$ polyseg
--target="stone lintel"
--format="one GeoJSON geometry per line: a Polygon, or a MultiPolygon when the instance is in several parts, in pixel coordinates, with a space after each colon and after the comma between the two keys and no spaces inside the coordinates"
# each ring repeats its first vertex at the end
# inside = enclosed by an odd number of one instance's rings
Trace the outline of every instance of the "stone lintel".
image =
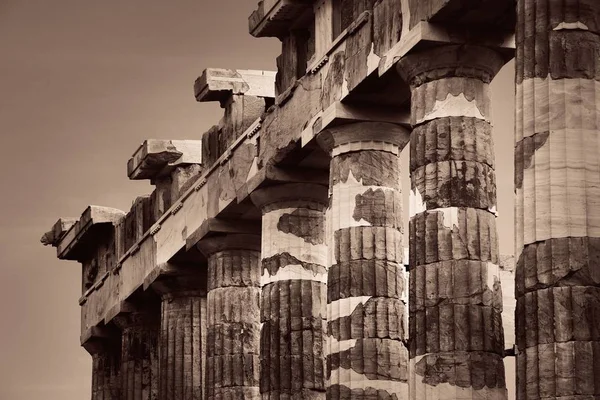
{"type": "Polygon", "coordinates": [[[241,95],[271,98],[275,98],[275,82],[276,72],[272,71],[248,70],[238,70],[214,68],[207,68],[203,73],[195,82],[194,89],[196,100],[200,102],[220,101],[222,107],[232,95],[241,95]]]}
{"type": "Polygon", "coordinates": [[[389,50],[381,60],[379,66],[379,75],[381,76],[391,69],[401,58],[410,53],[437,46],[444,45],[455,44],[462,45],[466,44],[487,47],[496,51],[502,56],[506,63],[513,58],[515,50],[515,38],[514,31],[510,31],[487,29],[473,29],[469,27],[457,26],[443,26],[438,24],[422,21],[409,31],[403,34],[400,41],[389,50]]]}
{"type": "Polygon", "coordinates": [[[97,235],[103,232],[102,228],[110,225],[114,226],[119,220],[125,216],[126,212],[112,208],[96,206],[89,206],[83,213],[79,220],[74,223],[67,232],[62,234],[60,239],[54,245],[57,249],[57,256],[59,259],[72,260],[81,260],[90,254],[97,244],[98,239],[97,235]]]}
{"type": "Polygon", "coordinates": [[[328,201],[328,186],[309,183],[288,183],[264,187],[255,191],[250,194],[251,199],[254,204],[261,209],[275,203],[290,203],[299,204],[303,202],[316,202],[325,205],[328,201]]]}
{"type": "Polygon", "coordinates": [[[507,29],[514,29],[516,22],[516,0],[409,0],[410,6],[410,26],[412,27],[420,21],[441,22],[452,24],[457,24],[470,27],[476,26],[499,27],[507,29]]]}
{"type": "Polygon", "coordinates": [[[318,142],[324,150],[331,152],[332,149],[341,145],[353,143],[361,143],[378,142],[387,143],[393,146],[398,146],[401,151],[409,141],[410,137],[410,130],[406,127],[391,123],[379,122],[357,122],[338,126],[334,126],[322,131],[317,138],[318,142]]]}
{"type": "Polygon", "coordinates": [[[252,36],[257,37],[285,37],[289,31],[290,27],[308,10],[312,8],[313,0],[262,0],[259,4],[257,9],[253,12],[249,18],[249,31],[252,36]]]}
{"type": "Polygon", "coordinates": [[[60,240],[77,221],[77,218],[60,218],[53,226],[50,231],[46,232],[40,240],[42,244],[46,246],[50,245],[56,247],[60,241],[60,240]]]}
{"type": "Polygon", "coordinates": [[[142,180],[147,179],[154,180],[169,175],[177,166],[181,166],[202,163],[202,140],[166,140],[148,139],[138,148],[128,162],[127,170],[128,176],[131,180],[142,180]]]}
{"type": "Polygon", "coordinates": [[[219,235],[237,234],[246,235],[260,235],[261,231],[260,223],[253,221],[235,220],[235,221],[219,218],[209,218],[203,222],[200,227],[189,236],[186,241],[186,250],[189,250],[195,247],[201,241],[210,236],[219,235]]]}
{"type": "Polygon", "coordinates": [[[243,201],[253,192],[262,187],[279,184],[290,183],[301,183],[318,184],[327,186],[329,181],[328,171],[308,168],[286,168],[269,165],[262,169],[245,184],[240,188],[236,194],[237,199],[239,204],[243,201]]]}

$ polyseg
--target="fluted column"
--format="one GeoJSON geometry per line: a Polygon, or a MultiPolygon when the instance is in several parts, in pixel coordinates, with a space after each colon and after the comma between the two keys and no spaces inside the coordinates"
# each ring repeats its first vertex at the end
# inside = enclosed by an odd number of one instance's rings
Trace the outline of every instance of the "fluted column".
{"type": "Polygon", "coordinates": [[[208,258],[207,332],[207,373],[206,377],[207,399],[227,400],[260,399],[259,384],[260,311],[260,236],[254,235],[230,234],[203,239],[197,244],[208,258]]]}
{"type": "Polygon", "coordinates": [[[102,338],[94,338],[82,345],[90,354],[92,358],[92,381],[91,400],[120,400],[120,383],[119,374],[121,361],[120,360],[121,347],[119,341],[115,339],[102,338]]]}
{"type": "Polygon", "coordinates": [[[341,399],[392,398],[407,399],[408,357],[406,346],[406,306],[404,301],[405,279],[403,264],[400,172],[399,153],[408,141],[408,131],[394,124],[380,123],[353,123],[324,131],[318,138],[320,145],[331,153],[327,243],[329,248],[327,295],[328,340],[326,350],[327,376],[327,399],[341,399]]]}
{"type": "Polygon", "coordinates": [[[185,273],[164,278],[154,284],[153,288],[161,295],[161,326],[159,338],[159,400],[205,400],[206,329],[206,274],[199,271],[185,273]]]}
{"type": "Polygon", "coordinates": [[[263,400],[296,399],[325,399],[325,377],[323,352],[326,324],[326,312],[327,248],[325,244],[325,210],[327,202],[327,187],[311,184],[290,183],[260,189],[251,194],[252,200],[262,211],[262,232],[261,321],[262,325],[260,354],[261,364],[260,388],[263,400]]]}
{"type": "Polygon", "coordinates": [[[158,336],[160,324],[158,315],[148,311],[137,311],[135,312],[118,314],[113,320],[122,331],[121,370],[120,374],[121,386],[121,400],[158,400],[158,336]]]}
{"type": "Polygon", "coordinates": [[[505,62],[498,54],[488,48],[463,46],[445,46],[410,54],[398,63],[399,71],[412,88],[411,121],[412,125],[410,163],[411,176],[410,265],[410,399],[507,399],[503,359],[504,343],[501,314],[502,305],[496,225],[496,191],[494,153],[491,132],[489,83],[505,62]]]}
{"type": "Polygon", "coordinates": [[[517,14],[515,188],[516,196],[515,227],[517,309],[516,313],[517,363],[517,399],[600,399],[600,393],[600,59],[600,2],[589,0],[518,0],[517,14]]]}

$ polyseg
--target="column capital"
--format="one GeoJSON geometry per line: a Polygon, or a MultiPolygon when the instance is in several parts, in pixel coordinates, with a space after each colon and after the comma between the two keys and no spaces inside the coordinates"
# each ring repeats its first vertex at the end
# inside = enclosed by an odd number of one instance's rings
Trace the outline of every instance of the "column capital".
{"type": "Polygon", "coordinates": [[[256,190],[250,194],[252,202],[264,212],[275,209],[290,207],[298,207],[315,208],[321,210],[325,208],[328,202],[328,187],[323,185],[307,183],[286,183],[261,188],[256,190]]]}
{"type": "Polygon", "coordinates": [[[317,136],[317,141],[322,148],[330,153],[334,156],[346,152],[364,150],[373,150],[388,151],[394,153],[399,153],[409,141],[410,137],[410,130],[403,126],[391,123],[381,122],[357,122],[331,127],[324,130],[317,136]]]}
{"type": "Polygon", "coordinates": [[[406,55],[397,63],[396,67],[400,75],[412,88],[438,79],[459,77],[470,78],[476,78],[485,82],[489,83],[506,62],[498,52],[487,47],[463,45],[447,45],[424,50],[406,55]]]}
{"type": "Polygon", "coordinates": [[[261,240],[260,235],[248,234],[225,234],[202,238],[197,244],[197,247],[204,255],[208,257],[215,253],[226,250],[251,250],[260,252],[261,246],[261,240]]]}

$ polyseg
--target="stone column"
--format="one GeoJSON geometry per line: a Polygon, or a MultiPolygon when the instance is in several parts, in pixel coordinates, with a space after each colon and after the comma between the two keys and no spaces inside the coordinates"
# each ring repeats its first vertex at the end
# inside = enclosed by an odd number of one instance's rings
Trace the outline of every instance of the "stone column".
{"type": "Polygon", "coordinates": [[[260,354],[261,366],[261,376],[260,383],[262,399],[325,399],[325,377],[323,351],[326,323],[326,312],[327,248],[325,244],[325,210],[327,202],[327,187],[314,184],[299,184],[290,183],[263,188],[252,193],[252,199],[262,212],[262,232],[261,321],[262,325],[260,354]]]}
{"type": "Polygon", "coordinates": [[[406,306],[404,301],[405,279],[403,263],[400,173],[399,154],[409,139],[408,131],[394,124],[382,123],[355,123],[328,129],[319,135],[318,142],[331,153],[327,243],[329,248],[327,312],[328,328],[328,342],[326,350],[327,376],[327,399],[407,398],[408,356],[406,346],[406,306]]]}
{"type": "Polygon", "coordinates": [[[259,384],[260,311],[260,235],[229,234],[202,239],[197,245],[208,258],[207,332],[207,373],[206,377],[207,399],[239,400],[248,399],[260,399],[259,384]]]}
{"type": "Polygon", "coordinates": [[[515,230],[517,266],[516,277],[517,398],[521,400],[549,398],[600,399],[600,52],[600,2],[591,0],[518,0],[517,14],[515,187],[516,195],[515,230]]]}
{"type": "Polygon", "coordinates": [[[147,311],[137,311],[128,313],[121,313],[112,320],[122,331],[121,372],[121,400],[158,400],[158,344],[159,320],[158,313],[154,314],[147,311]]]}
{"type": "Polygon", "coordinates": [[[161,325],[159,339],[159,400],[205,400],[206,327],[206,276],[198,272],[163,278],[153,284],[153,289],[161,294],[161,325]]]}
{"type": "Polygon", "coordinates": [[[398,63],[399,71],[412,89],[411,120],[412,125],[410,162],[411,178],[410,263],[410,399],[505,399],[507,395],[503,360],[504,344],[501,314],[502,304],[496,226],[496,191],[493,144],[491,135],[489,83],[505,62],[498,54],[488,48],[464,46],[445,46],[410,54],[398,63]]]}
{"type": "Polygon", "coordinates": [[[92,357],[92,381],[91,400],[120,400],[120,378],[119,380],[121,346],[118,340],[94,338],[82,345],[92,357]]]}

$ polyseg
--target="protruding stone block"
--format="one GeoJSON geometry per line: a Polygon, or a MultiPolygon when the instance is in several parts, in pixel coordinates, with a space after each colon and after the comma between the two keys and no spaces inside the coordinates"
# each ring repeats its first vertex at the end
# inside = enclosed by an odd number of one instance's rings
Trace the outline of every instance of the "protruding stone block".
{"type": "Polygon", "coordinates": [[[450,23],[471,26],[484,26],[487,28],[499,28],[508,30],[513,29],[516,19],[516,0],[511,0],[407,0],[410,10],[402,10],[409,15],[410,25],[411,28],[421,21],[428,21],[442,23],[450,23]]]}
{"type": "Polygon", "coordinates": [[[79,220],[73,223],[72,219],[60,219],[53,227],[51,231],[45,234],[42,238],[42,242],[46,245],[51,245],[57,248],[57,256],[59,259],[72,260],[80,260],[88,254],[95,245],[98,238],[99,229],[108,225],[113,225],[125,215],[123,211],[112,208],[96,206],[89,206],[83,213],[79,220]]]}
{"type": "Polygon", "coordinates": [[[202,140],[162,140],[150,139],[145,141],[136,151],[128,162],[128,177],[133,180],[155,179],[167,176],[178,166],[182,166],[202,163],[202,140]]]}
{"type": "Polygon", "coordinates": [[[243,95],[261,97],[275,97],[275,79],[276,73],[271,71],[247,70],[238,70],[214,68],[209,68],[204,71],[201,77],[196,80],[194,87],[194,91],[197,101],[202,102],[218,101],[223,104],[227,99],[233,95],[243,95]]]}
{"type": "Polygon", "coordinates": [[[285,36],[293,22],[297,20],[302,14],[312,7],[313,0],[264,0],[259,3],[258,7],[249,18],[249,31],[252,36],[257,37],[280,37],[285,36]]]}
{"type": "Polygon", "coordinates": [[[77,219],[73,218],[60,218],[53,226],[50,231],[45,233],[40,240],[42,244],[46,246],[50,245],[56,247],[56,246],[60,240],[77,221],[77,219]]]}

